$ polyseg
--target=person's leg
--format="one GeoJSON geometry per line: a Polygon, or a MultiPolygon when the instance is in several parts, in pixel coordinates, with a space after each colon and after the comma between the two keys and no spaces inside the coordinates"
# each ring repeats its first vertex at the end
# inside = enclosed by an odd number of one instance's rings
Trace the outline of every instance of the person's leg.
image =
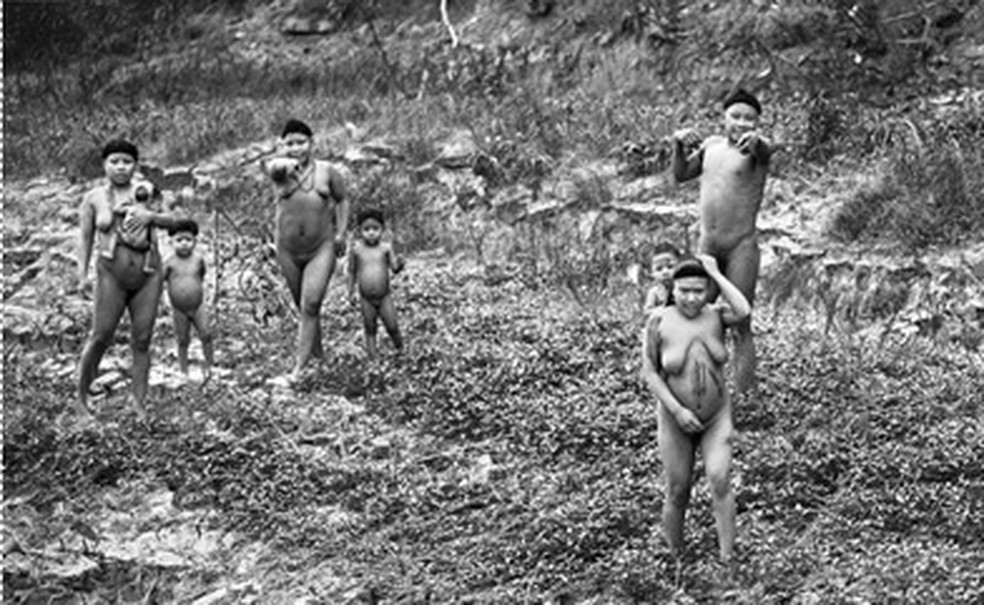
{"type": "Polygon", "coordinates": [[[403,339],[397,322],[396,311],[391,294],[387,294],[380,303],[379,310],[380,317],[394,346],[397,351],[402,351],[403,347],[403,339]]]}
{"type": "Polygon", "coordinates": [[[173,320],[177,344],[177,351],[180,371],[186,375],[188,372],[188,351],[190,343],[190,318],[182,311],[172,307],[173,320]]]}
{"type": "Polygon", "coordinates": [[[377,343],[378,315],[377,305],[363,297],[361,300],[361,305],[366,343],[367,352],[370,358],[376,358],[378,351],[377,343]]]}
{"type": "MultiPolygon", "coordinates": [[[[756,237],[751,237],[744,240],[729,252],[726,263],[722,267],[722,272],[743,294],[751,305],[754,305],[756,285],[759,271],[760,253],[756,237]]],[[[752,331],[752,320],[750,316],[733,327],[735,337],[736,383],[738,393],[754,392],[756,385],[756,354],[752,331]]]]}
{"type": "Polygon", "coordinates": [[[210,317],[205,305],[201,304],[196,310],[194,314],[191,318],[191,322],[194,326],[202,343],[204,362],[204,372],[207,377],[210,373],[210,369],[214,362],[213,337],[211,327],[210,317]]]}
{"type": "Polygon", "coordinates": [[[733,556],[735,537],[735,502],[731,484],[732,446],[733,424],[731,403],[726,403],[720,412],[706,429],[701,439],[701,448],[703,453],[706,473],[709,482],[712,499],[712,506],[719,543],[720,556],[723,562],[729,562],[733,556]]]}
{"type": "Polygon", "coordinates": [[[295,379],[299,378],[301,371],[311,356],[318,358],[323,357],[322,334],[320,324],[320,310],[329,281],[335,267],[334,240],[328,239],[309,262],[303,267],[299,308],[300,312],[300,323],[296,363],[293,373],[295,379]]]}
{"type": "Polygon", "coordinates": [[[156,316],[162,292],[163,282],[159,273],[149,276],[141,289],[130,297],[128,304],[131,322],[131,346],[133,357],[133,391],[135,402],[138,412],[143,413],[144,403],[147,396],[151,358],[150,349],[156,316]]]}
{"type": "MultiPolygon", "coordinates": [[[[278,248],[277,253],[277,259],[286,282],[293,301],[299,313],[299,323],[296,349],[295,350],[295,369],[292,373],[292,375],[296,374],[300,357],[299,349],[303,327],[303,315],[301,303],[301,297],[303,277],[303,266],[295,261],[294,257],[285,251],[278,248]]],[[[307,357],[303,357],[306,362],[307,357]]]]}
{"type": "Polygon", "coordinates": [[[658,431],[659,449],[664,471],[666,489],[664,497],[662,516],[664,531],[672,555],[677,559],[682,555],[684,546],[683,536],[686,510],[689,503],[695,446],[693,438],[681,429],[672,415],[660,403],[658,415],[658,431]]]}
{"type": "Polygon", "coordinates": [[[124,310],[126,301],[126,294],[109,272],[97,269],[97,278],[94,296],[92,331],[80,358],[77,410],[86,416],[91,414],[87,404],[90,387],[97,374],[99,364],[105,352],[113,341],[115,331],[124,310]]]}

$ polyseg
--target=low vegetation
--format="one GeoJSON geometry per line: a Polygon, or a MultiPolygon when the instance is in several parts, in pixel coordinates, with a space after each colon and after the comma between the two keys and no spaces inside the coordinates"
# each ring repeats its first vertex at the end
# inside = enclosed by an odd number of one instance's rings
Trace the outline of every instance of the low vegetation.
{"type": "MultiPolygon", "coordinates": [[[[242,275],[221,301],[218,341],[235,359],[231,377],[205,389],[158,390],[149,423],[140,423],[123,409],[124,393],[107,396],[100,430],[65,430],[55,421],[72,395],[71,378],[53,371],[52,359],[75,359],[88,319],[59,311],[62,336],[45,350],[23,341],[3,345],[5,553],[34,552],[83,520],[101,494],[135,485],[164,485],[184,510],[216,510],[221,527],[271,544],[283,565],[260,579],[290,586],[316,565],[326,565],[384,602],[717,602],[715,539],[705,483],[697,486],[687,531],[692,546],[678,586],[658,526],[662,497],[652,401],[639,384],[637,291],[617,279],[629,262],[606,247],[566,247],[562,234],[533,233],[548,258],[501,258],[510,270],[458,256],[414,255],[396,293],[409,351],[367,366],[358,350],[360,323],[334,290],[326,307],[332,362],[291,397],[275,397],[262,381],[286,368],[294,319],[266,247],[271,217],[257,211],[265,192],[246,179],[218,192],[224,213],[237,227],[215,243],[227,273],[242,275]],[[325,402],[340,395],[350,401],[355,419],[340,422],[325,402]]],[[[870,175],[834,213],[829,235],[845,242],[886,242],[909,251],[963,243],[984,228],[982,124],[975,96],[926,109],[853,93],[898,87],[925,96],[941,92],[931,59],[957,25],[933,21],[924,46],[903,44],[911,2],[897,2],[882,23],[839,2],[795,2],[739,12],[737,3],[601,2],[582,0],[539,20],[515,15],[518,3],[489,3],[488,28],[515,26],[518,42],[511,46],[450,45],[430,2],[413,19],[380,0],[363,11],[337,12],[340,32],[321,42],[269,43],[267,26],[283,16],[265,3],[156,3],[183,42],[170,49],[127,37],[151,5],[121,1],[86,8],[43,2],[46,28],[82,10],[92,28],[71,29],[40,63],[11,47],[22,68],[5,78],[5,169],[15,180],[61,172],[77,179],[90,178],[101,142],[120,133],[136,139],[153,162],[193,164],[217,151],[271,137],[287,115],[302,115],[324,132],[346,123],[399,142],[402,163],[356,177],[361,195],[393,211],[406,250],[468,251],[474,242],[447,242],[414,185],[414,169],[435,159],[437,142],[454,128],[467,128],[498,168],[498,184],[534,184],[558,168],[608,158],[626,142],[643,142],[656,154],[679,122],[714,129],[716,96],[741,74],[768,99],[765,126],[780,145],[773,176],[793,182],[813,182],[828,166],[854,163],[870,175]],[[121,31],[91,48],[83,31],[121,31]]],[[[733,603],[974,602],[983,593],[984,437],[980,423],[984,368],[978,347],[917,334],[850,332],[807,310],[763,303],[755,316],[761,355],[761,396],[737,402],[736,481],[739,522],[739,577],[733,603]]],[[[4,567],[4,595],[13,603],[74,598],[172,600],[179,594],[180,572],[105,559],[83,576],[42,577],[4,567]]],[[[475,5],[449,1],[462,33],[475,5]]],[[[171,347],[174,335],[162,320],[154,347],[171,347]]],[[[339,595],[309,588],[315,602],[339,602],[339,595]]],[[[593,202],[606,194],[587,181],[579,185],[593,202]]],[[[971,13],[970,3],[939,3],[971,13]]]]}
{"type": "MultiPolygon", "coordinates": [[[[227,344],[250,351],[237,361],[234,383],[208,392],[162,393],[149,425],[125,416],[99,432],[61,432],[55,425],[70,387],[39,374],[33,355],[13,346],[5,351],[5,494],[20,503],[12,512],[38,514],[105,488],[140,481],[165,484],[181,507],[214,507],[225,526],[271,542],[284,557],[330,561],[384,600],[529,602],[571,597],[577,602],[666,602],[677,590],[658,527],[662,495],[652,402],[638,382],[637,319],[632,292],[619,292],[589,313],[562,290],[530,287],[515,279],[487,287],[480,272],[422,262],[410,265],[414,278],[400,284],[401,312],[411,347],[404,356],[367,366],[348,343],[359,336],[355,314],[329,302],[334,362],[302,387],[308,394],[274,404],[256,383],[288,363],[280,335],[291,333],[290,318],[263,325],[240,303],[225,325],[250,325],[261,337],[246,346],[239,331],[222,335],[227,344]],[[355,425],[336,425],[308,398],[340,393],[369,415],[355,425]],[[305,436],[328,430],[328,445],[305,447],[305,436]],[[339,510],[347,522],[328,521],[339,510]]],[[[869,342],[846,334],[824,334],[800,318],[763,312],[758,324],[762,354],[762,395],[737,406],[736,474],[741,572],[736,603],[784,602],[807,595],[818,602],[850,598],[867,601],[970,602],[984,589],[979,576],[984,480],[979,463],[984,447],[979,421],[984,374],[978,353],[925,340],[869,342]]],[[[687,526],[692,546],[683,588],[701,602],[719,593],[712,580],[716,548],[706,485],[700,482],[687,526]]],[[[55,594],[57,582],[46,588],[29,578],[5,574],[6,596],[55,594]]],[[[59,527],[39,525],[19,537],[29,544],[59,527]]]]}

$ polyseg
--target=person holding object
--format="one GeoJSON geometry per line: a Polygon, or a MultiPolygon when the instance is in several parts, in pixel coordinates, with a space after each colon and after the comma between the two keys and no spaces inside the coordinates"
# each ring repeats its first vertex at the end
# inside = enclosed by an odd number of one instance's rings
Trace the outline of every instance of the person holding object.
{"type": "Polygon", "coordinates": [[[265,168],[274,186],[276,205],[275,245],[278,262],[300,315],[293,368],[288,375],[272,379],[276,384],[291,385],[298,381],[307,362],[313,357],[320,359],[324,357],[320,319],[320,310],[337,258],[346,254],[346,230],[349,222],[350,202],[343,176],[328,163],[313,158],[313,132],[307,124],[292,118],[286,123],[281,139],[284,156],[270,161],[265,168]]]}
{"type": "Polygon", "coordinates": [[[82,417],[91,421],[92,413],[87,402],[101,359],[113,340],[115,332],[124,310],[129,311],[131,327],[132,371],[134,406],[142,417],[148,388],[151,340],[163,283],[160,257],[153,231],[154,227],[168,228],[177,223],[178,215],[158,210],[153,185],[136,177],[139,153],[136,146],[126,140],[112,140],[103,147],[102,154],[106,183],[84,194],[79,209],[80,236],[78,253],[79,291],[89,290],[88,271],[94,248],[97,252],[93,326],[80,358],[76,409],[82,417]]]}
{"type": "MultiPolygon", "coordinates": [[[[738,89],[724,100],[724,134],[710,136],[702,141],[700,135],[692,129],[678,130],[673,136],[672,166],[675,179],[680,183],[700,176],[699,208],[701,231],[698,247],[701,252],[714,256],[727,279],[737,286],[749,303],[753,303],[760,262],[756,221],[763,197],[765,181],[772,153],[772,145],[758,130],[762,108],[758,100],[744,89],[738,89]]],[[[736,380],[739,394],[754,390],[756,358],[750,318],[737,325],[735,330],[736,380]]],[[[710,296],[717,297],[716,288],[712,286],[710,296]]]]}

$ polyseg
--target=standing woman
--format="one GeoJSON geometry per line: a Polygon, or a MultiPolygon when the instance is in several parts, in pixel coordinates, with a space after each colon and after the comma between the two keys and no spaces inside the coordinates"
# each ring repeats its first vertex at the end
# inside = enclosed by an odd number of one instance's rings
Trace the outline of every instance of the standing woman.
{"type": "Polygon", "coordinates": [[[337,259],[345,254],[350,202],[343,175],[329,164],[313,158],[313,132],[308,125],[298,119],[290,119],[285,125],[281,139],[283,156],[273,160],[265,167],[274,185],[276,209],[275,244],[278,262],[300,316],[294,365],[290,374],[272,379],[273,384],[288,386],[298,383],[307,362],[312,358],[324,359],[320,311],[337,259]]]}
{"type": "Polygon", "coordinates": [[[139,414],[143,415],[148,386],[151,340],[163,283],[160,257],[153,231],[154,227],[169,227],[176,222],[177,216],[152,209],[153,187],[149,182],[135,179],[139,150],[126,140],[113,140],[106,144],[102,152],[106,183],[85,193],[79,209],[80,228],[79,255],[79,284],[84,291],[88,285],[88,269],[94,250],[96,254],[96,275],[92,331],[80,358],[77,410],[85,419],[93,416],[86,402],[102,356],[113,341],[115,332],[124,310],[129,310],[131,326],[132,373],[134,404],[139,414]]]}

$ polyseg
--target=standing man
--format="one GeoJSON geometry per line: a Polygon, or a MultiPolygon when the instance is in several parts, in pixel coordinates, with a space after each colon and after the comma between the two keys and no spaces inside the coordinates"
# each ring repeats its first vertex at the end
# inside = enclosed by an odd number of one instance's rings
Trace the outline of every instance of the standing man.
{"type": "MultiPolygon", "coordinates": [[[[727,279],[736,285],[749,303],[753,302],[760,261],[760,253],[757,240],[756,218],[762,201],[766,176],[772,152],[771,144],[757,130],[762,109],[758,100],[744,89],[738,89],[724,100],[724,134],[711,136],[703,140],[693,128],[680,130],[673,134],[673,172],[678,183],[700,176],[699,211],[701,219],[700,251],[714,257],[727,279]]],[[[750,316],[735,326],[735,340],[737,391],[742,394],[754,389],[756,358],[750,316]]],[[[717,289],[712,287],[711,300],[717,297],[717,289]]]]}
{"type": "Polygon", "coordinates": [[[282,384],[296,384],[305,365],[312,356],[320,359],[324,357],[320,319],[320,310],[337,258],[344,255],[346,247],[346,232],[350,211],[350,202],[342,175],[326,162],[312,159],[313,135],[309,125],[293,118],[286,123],[281,138],[283,157],[272,160],[265,168],[274,184],[276,209],[275,243],[277,258],[300,317],[294,366],[289,375],[278,379],[282,384]]]}

